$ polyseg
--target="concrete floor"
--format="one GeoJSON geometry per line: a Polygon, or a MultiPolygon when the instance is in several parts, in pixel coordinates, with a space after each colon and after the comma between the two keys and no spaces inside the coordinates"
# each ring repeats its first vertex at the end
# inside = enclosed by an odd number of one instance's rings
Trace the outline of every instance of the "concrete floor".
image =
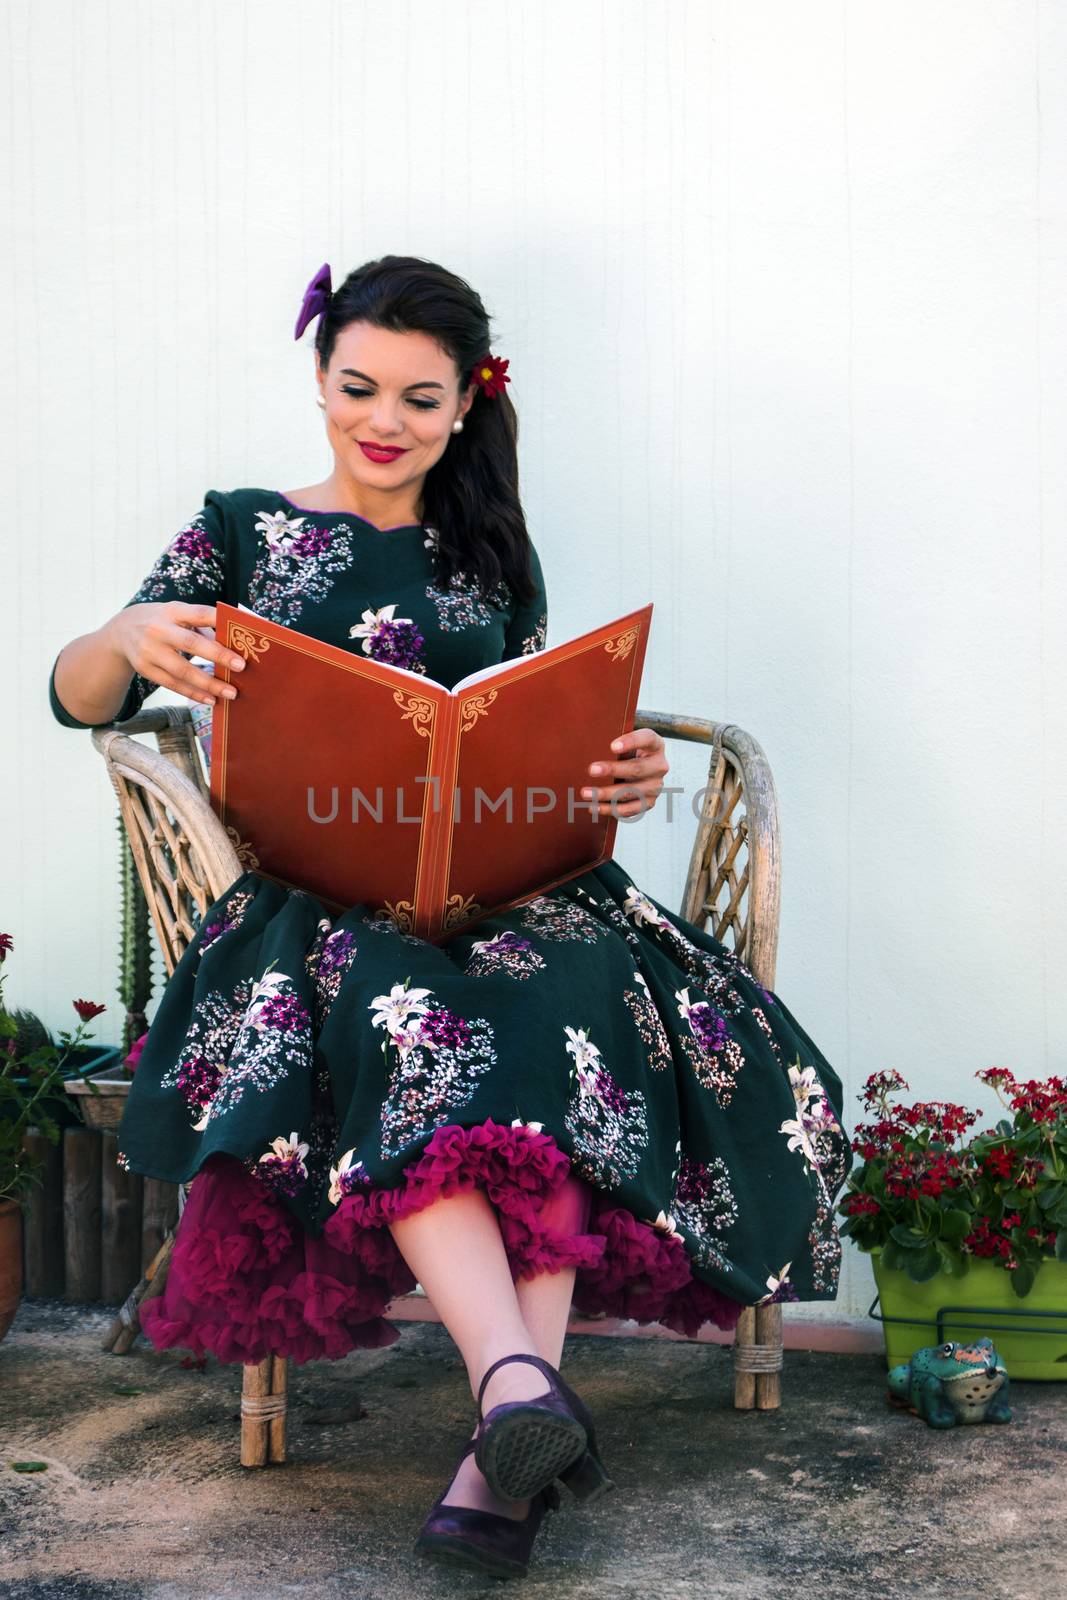
{"type": "Polygon", "coordinates": [[[595,1507],[581,1508],[568,1494],[541,1530],[527,1579],[506,1583],[434,1566],[411,1554],[411,1539],[450,1476],[475,1416],[461,1363],[443,1327],[408,1322],[394,1347],[292,1369],[288,1463],[261,1470],[242,1470],[238,1457],[239,1369],[181,1367],[182,1352],[154,1352],[142,1339],[126,1359],[99,1350],[110,1311],[25,1301],[0,1350],[0,1590],[6,1600],[275,1600],[403,1600],[516,1592],[560,1600],[719,1600],[794,1600],[915,1597],[935,1600],[1062,1600],[1067,1590],[1067,1384],[1014,1383],[1012,1423],[939,1431],[886,1404],[881,1355],[787,1350],[782,1407],[763,1413],[734,1410],[728,1346],[571,1334],[562,1368],[595,1413],[604,1456],[618,1487],[595,1507]],[[18,1474],[12,1460],[46,1460],[46,1472],[18,1474]]]}

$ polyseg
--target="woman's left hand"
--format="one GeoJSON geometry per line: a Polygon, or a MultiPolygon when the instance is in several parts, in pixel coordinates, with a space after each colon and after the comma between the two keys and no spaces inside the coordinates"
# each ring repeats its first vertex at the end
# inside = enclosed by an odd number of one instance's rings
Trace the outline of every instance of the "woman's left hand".
{"type": "Polygon", "coordinates": [[[663,787],[663,781],[669,769],[663,738],[651,728],[637,728],[612,741],[612,750],[620,759],[592,763],[588,771],[596,786],[580,790],[582,800],[596,800],[596,817],[629,817],[652,809],[663,787]],[[621,782],[611,783],[613,777],[621,782]]]}

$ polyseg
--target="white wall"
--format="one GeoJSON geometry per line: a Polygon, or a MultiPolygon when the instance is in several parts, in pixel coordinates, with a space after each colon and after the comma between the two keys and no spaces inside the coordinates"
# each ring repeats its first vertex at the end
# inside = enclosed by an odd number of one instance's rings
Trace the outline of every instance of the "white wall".
{"type": "MultiPolygon", "coordinates": [[[[550,644],[651,597],[657,605],[641,703],[737,721],[759,737],[773,766],[783,815],[784,901],[777,989],[845,1079],[851,1119],[866,1075],[895,1065],[920,1094],[988,1103],[971,1074],[996,1062],[1027,1076],[1065,1070],[1065,480],[1065,8],[1049,0],[773,4],[528,0],[324,4],[7,1],[4,168],[7,361],[3,365],[5,775],[0,929],[15,936],[7,996],[66,1026],[74,995],[108,1002],[99,1037],[118,1039],[115,807],[89,739],[52,723],[44,689],[55,651],[117,610],[208,487],[306,484],[328,473],[309,341],[290,337],[304,285],[324,259],[343,273],[386,250],[434,257],[471,279],[486,300],[520,411],[523,498],[550,584],[550,644]]],[[[676,905],[689,853],[689,824],[656,814],[620,831],[618,856],[652,895],[676,905]]],[[[874,1294],[867,1261],[848,1249],[837,1311],[864,1312],[874,1294]]],[[[698,783],[693,752],[680,753],[670,781],[698,783]]]]}

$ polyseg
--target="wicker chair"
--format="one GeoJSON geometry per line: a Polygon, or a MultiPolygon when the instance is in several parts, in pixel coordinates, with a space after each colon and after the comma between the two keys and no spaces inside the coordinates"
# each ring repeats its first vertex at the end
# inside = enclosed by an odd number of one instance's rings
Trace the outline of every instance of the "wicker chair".
{"type": "MultiPolygon", "coordinates": [[[[90,734],[114,786],[169,976],[195,933],[205,910],[245,870],[234,841],[211,807],[207,777],[188,706],[165,706],[143,711],[127,721],[95,728],[90,734]],[[158,750],[132,736],[154,734],[158,750]]],[[[664,738],[710,745],[708,776],[680,909],[681,915],[732,948],[767,989],[774,986],[780,903],[780,868],[777,802],[771,771],[757,740],[736,725],[638,709],[634,725],[655,728],[664,738]]],[[[734,1405],[739,1408],[773,1409],[780,1405],[781,1307],[776,1303],[744,1308],[734,1338],[734,1405]]],[[[261,1363],[245,1365],[241,1411],[241,1461],[251,1467],[284,1460],[287,1359],[272,1355],[261,1363]]],[[[144,1279],[124,1309],[126,1349],[136,1335],[136,1299],[145,1289],[144,1279]]],[[[166,1257],[148,1292],[159,1292],[167,1265],[166,1257]]]]}

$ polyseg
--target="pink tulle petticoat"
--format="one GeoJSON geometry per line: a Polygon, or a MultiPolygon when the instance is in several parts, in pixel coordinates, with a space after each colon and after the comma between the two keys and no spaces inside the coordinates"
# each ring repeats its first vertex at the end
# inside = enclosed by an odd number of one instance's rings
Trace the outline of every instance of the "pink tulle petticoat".
{"type": "Polygon", "coordinates": [[[181,1218],[164,1291],[141,1305],[141,1326],[155,1348],[179,1346],[229,1362],[258,1362],[272,1352],[299,1362],[341,1358],[354,1349],[384,1347],[399,1339],[399,1329],[383,1317],[391,1300],[414,1289],[415,1281],[387,1225],[449,1194],[481,1186],[496,1209],[513,1280],[575,1266],[574,1310],[658,1323],[691,1337],[706,1320],[728,1330],[736,1327],[742,1304],[694,1277],[683,1241],[644,1222],[597,1190],[588,1190],[586,1231],[574,1231],[575,1209],[560,1201],[573,1190],[569,1159],[550,1136],[523,1126],[509,1127],[489,1121],[472,1127],[439,1127],[395,1188],[368,1188],[343,1196],[318,1239],[236,1157],[210,1156],[191,1185],[181,1218]]]}

